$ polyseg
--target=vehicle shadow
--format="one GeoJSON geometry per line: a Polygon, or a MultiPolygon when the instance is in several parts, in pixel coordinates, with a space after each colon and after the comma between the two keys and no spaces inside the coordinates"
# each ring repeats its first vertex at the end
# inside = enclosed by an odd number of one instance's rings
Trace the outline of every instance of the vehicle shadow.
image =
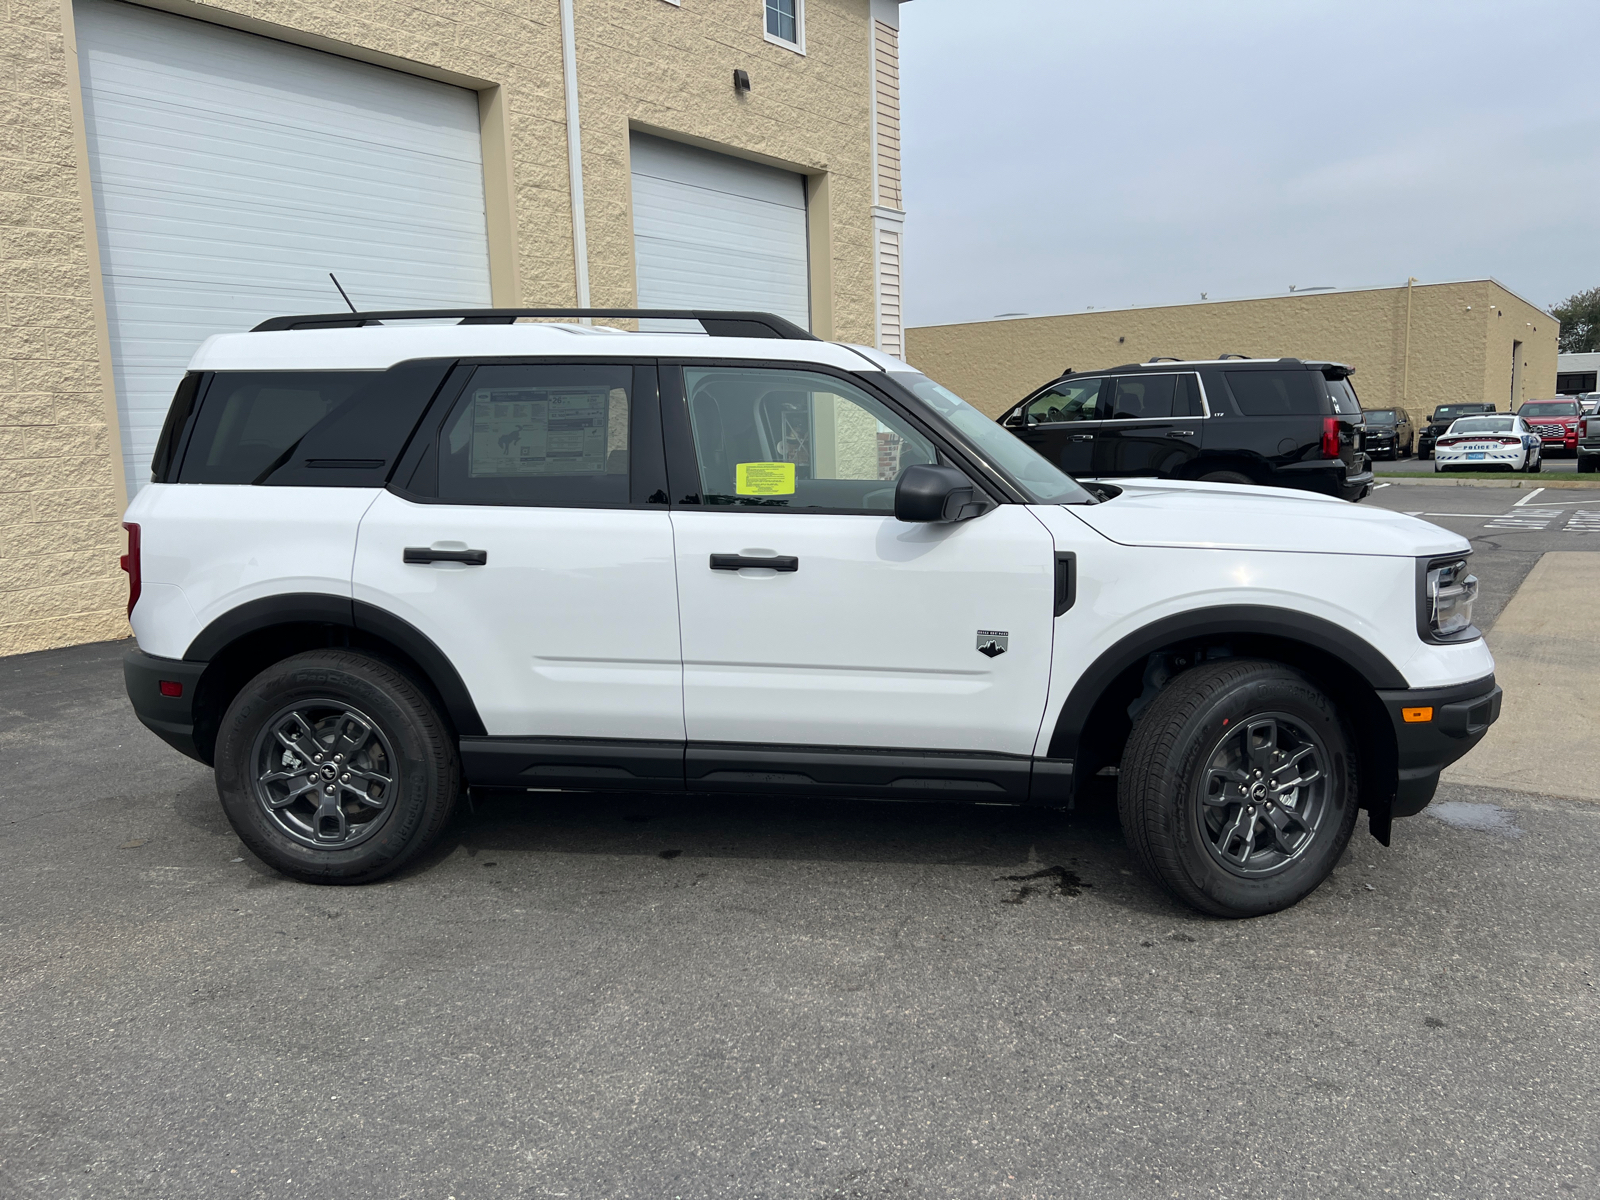
{"type": "Polygon", "coordinates": [[[1124,844],[1116,816],[1114,780],[1094,780],[1072,810],[979,805],[668,794],[533,793],[475,790],[437,845],[394,876],[396,882],[426,874],[459,853],[473,859],[516,853],[874,864],[978,866],[996,869],[998,879],[1022,879],[1024,863],[1040,872],[1039,891],[1075,874],[1109,900],[1108,890],[1137,908],[1169,909],[1170,901],[1135,866],[1124,844]]]}

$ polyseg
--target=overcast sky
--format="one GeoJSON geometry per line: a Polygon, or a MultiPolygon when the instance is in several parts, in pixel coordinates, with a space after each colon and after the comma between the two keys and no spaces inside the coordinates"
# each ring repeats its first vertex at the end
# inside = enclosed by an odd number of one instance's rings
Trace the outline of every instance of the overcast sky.
{"type": "Polygon", "coordinates": [[[906,312],[909,325],[980,319],[1007,312],[1050,313],[1284,293],[1291,285],[1352,287],[1492,276],[1541,307],[1600,284],[1600,3],[1595,0],[1270,0],[916,0],[901,7],[906,233],[906,312]]]}

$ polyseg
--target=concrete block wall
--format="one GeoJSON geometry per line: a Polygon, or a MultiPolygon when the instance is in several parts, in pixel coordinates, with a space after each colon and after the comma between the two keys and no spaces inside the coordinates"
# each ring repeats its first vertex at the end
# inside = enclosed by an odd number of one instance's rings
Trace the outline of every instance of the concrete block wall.
{"type": "Polygon", "coordinates": [[[1160,356],[1213,359],[1226,352],[1265,357],[1285,356],[1345,362],[1357,369],[1353,382],[1365,408],[1405,404],[1416,415],[1448,402],[1492,402],[1505,412],[1511,396],[1511,341],[1523,341],[1522,399],[1554,395],[1558,322],[1491,279],[1476,281],[1397,287],[922,327],[907,330],[908,361],[993,416],[1066,369],[1093,370],[1160,356]],[[1411,308],[1408,350],[1407,302],[1411,308]]]}

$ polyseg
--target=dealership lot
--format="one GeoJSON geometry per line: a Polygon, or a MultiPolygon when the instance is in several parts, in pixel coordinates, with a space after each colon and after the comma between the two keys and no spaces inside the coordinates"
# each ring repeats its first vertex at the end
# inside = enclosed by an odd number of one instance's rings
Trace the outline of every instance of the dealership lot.
{"type": "MultiPolygon", "coordinates": [[[[1292,911],[1244,923],[1208,921],[1168,901],[1134,870],[1103,794],[1068,815],[992,807],[484,795],[425,863],[369,888],[317,889],[277,877],[245,852],[220,814],[209,775],[137,726],[122,694],[118,643],[5,659],[0,865],[0,1180],[7,1195],[818,1197],[1429,1194],[1590,1194],[1600,1187],[1600,1044],[1593,1032],[1600,1009],[1600,805],[1552,796],[1447,784],[1429,815],[1398,823],[1391,849],[1359,834],[1331,881],[1292,911]]],[[[1365,501],[1416,513],[1473,539],[1487,623],[1530,597],[1512,598],[1544,553],[1600,546],[1570,525],[1600,494],[1395,486],[1365,501]]]]}

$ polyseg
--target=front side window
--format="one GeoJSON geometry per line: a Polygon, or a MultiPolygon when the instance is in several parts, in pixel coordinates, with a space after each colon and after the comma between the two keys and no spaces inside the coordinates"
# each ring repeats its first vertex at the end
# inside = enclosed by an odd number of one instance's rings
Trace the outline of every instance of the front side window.
{"type": "MultiPolygon", "coordinates": [[[[920,373],[895,372],[893,378],[958,431],[992,465],[1008,476],[1033,504],[1090,504],[1098,502],[1083,487],[1026,443],[951,391],[920,373]]],[[[1097,393],[1100,380],[1093,380],[1097,393]]]]}
{"type": "Polygon", "coordinates": [[[1110,420],[1125,420],[1159,418],[1170,418],[1173,414],[1175,386],[1179,377],[1172,375],[1137,375],[1116,378],[1110,408],[1110,420]]]}
{"type": "Polygon", "coordinates": [[[684,383],[704,502],[713,505],[878,512],[893,511],[896,480],[907,466],[937,464],[934,445],[874,397],[840,379],[808,372],[762,368],[686,367],[684,383]]]}
{"type": "Polygon", "coordinates": [[[1052,424],[1096,419],[1099,394],[1104,380],[1100,378],[1074,378],[1056,383],[1028,403],[1026,411],[1027,425],[1052,424]]]}
{"type": "Polygon", "coordinates": [[[210,484],[251,484],[280,463],[309,431],[382,373],[361,371],[217,372],[208,387],[179,472],[179,482],[210,484]]]}
{"type": "Polygon", "coordinates": [[[628,504],[631,395],[633,372],[632,366],[539,364],[479,367],[439,431],[437,446],[418,472],[437,475],[416,489],[444,501],[553,507],[608,507],[628,504]]]}
{"type": "Polygon", "coordinates": [[[801,5],[804,0],[764,0],[765,10],[766,31],[771,37],[793,45],[800,45],[800,26],[802,18],[801,5]]]}

